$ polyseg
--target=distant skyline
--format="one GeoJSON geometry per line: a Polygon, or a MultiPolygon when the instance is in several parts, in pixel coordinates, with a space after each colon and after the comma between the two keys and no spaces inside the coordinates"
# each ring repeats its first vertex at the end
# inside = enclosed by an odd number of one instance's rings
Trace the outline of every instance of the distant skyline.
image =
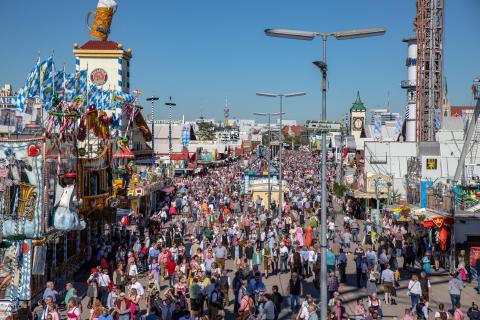
{"type": "MultiPolygon", "coordinates": [[[[415,0],[391,1],[366,0],[362,1],[340,0],[335,1],[319,0],[290,1],[284,0],[264,0],[224,1],[220,0],[136,1],[118,0],[118,10],[114,18],[110,39],[134,50],[131,65],[131,88],[143,90],[142,105],[149,108],[145,98],[152,95],[160,96],[160,103],[172,96],[177,105],[173,112],[174,118],[196,119],[202,111],[206,118],[223,119],[224,97],[228,97],[231,118],[265,120],[254,116],[252,112],[275,112],[278,108],[278,100],[255,96],[255,92],[307,92],[307,96],[287,99],[284,106],[286,119],[306,120],[320,118],[320,74],[311,62],[321,58],[321,40],[317,39],[311,42],[266,37],[263,30],[267,28],[287,28],[317,31],[331,31],[375,27],[384,27],[387,31],[385,36],[345,41],[329,40],[328,56],[329,72],[328,119],[340,119],[349,110],[358,89],[367,109],[384,108],[389,101],[391,111],[404,115],[406,102],[405,91],[400,88],[400,82],[406,79],[405,63],[407,48],[401,39],[414,35],[415,0]]],[[[98,0],[66,1],[55,0],[41,1],[29,1],[22,6],[13,0],[1,0],[0,8],[3,13],[0,31],[2,42],[0,73],[0,85],[11,83],[16,90],[23,84],[39,53],[44,59],[54,50],[57,65],[66,65],[67,72],[74,72],[73,42],[82,44],[90,39],[85,23],[85,14],[95,9],[98,0]]],[[[473,105],[470,90],[472,79],[480,74],[480,45],[478,41],[480,0],[446,1],[445,30],[444,75],[447,79],[449,100],[452,105],[473,105]]],[[[162,104],[156,103],[156,119],[167,119],[168,111],[162,104]]]]}

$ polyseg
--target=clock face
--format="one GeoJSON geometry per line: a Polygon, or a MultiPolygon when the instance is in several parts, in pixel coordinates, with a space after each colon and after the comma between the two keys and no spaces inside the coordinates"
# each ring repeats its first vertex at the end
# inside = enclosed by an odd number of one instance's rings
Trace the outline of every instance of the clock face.
{"type": "Polygon", "coordinates": [[[363,120],[360,118],[356,118],[354,121],[354,128],[357,129],[362,129],[363,125],[363,120]]]}
{"type": "Polygon", "coordinates": [[[92,71],[90,76],[91,82],[93,82],[95,85],[100,86],[104,85],[107,81],[108,77],[107,73],[104,69],[100,68],[97,68],[92,71]]]}

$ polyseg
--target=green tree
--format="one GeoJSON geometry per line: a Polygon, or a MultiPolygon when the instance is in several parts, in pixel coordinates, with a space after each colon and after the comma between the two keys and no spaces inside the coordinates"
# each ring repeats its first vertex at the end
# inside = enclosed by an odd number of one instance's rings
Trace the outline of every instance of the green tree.
{"type": "Polygon", "coordinates": [[[208,141],[215,140],[215,126],[213,123],[209,122],[202,122],[198,123],[198,128],[197,137],[202,141],[208,141]]]}

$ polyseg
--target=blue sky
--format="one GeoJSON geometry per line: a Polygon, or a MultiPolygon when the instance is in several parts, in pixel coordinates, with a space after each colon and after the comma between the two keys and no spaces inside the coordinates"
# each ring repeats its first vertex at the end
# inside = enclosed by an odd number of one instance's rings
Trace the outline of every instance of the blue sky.
{"type": "MultiPolygon", "coordinates": [[[[114,19],[110,39],[132,48],[134,57],[131,63],[131,89],[142,89],[145,97],[154,94],[165,100],[171,95],[178,105],[173,115],[180,117],[183,113],[188,120],[199,116],[201,108],[206,117],[222,117],[225,96],[228,96],[232,118],[253,118],[252,112],[274,112],[279,107],[276,100],[254,96],[256,91],[285,92],[307,91],[307,96],[289,99],[285,104],[286,118],[303,120],[320,118],[320,74],[311,62],[321,58],[321,41],[306,42],[266,37],[262,30],[271,27],[291,28],[318,31],[332,31],[356,28],[383,27],[387,29],[386,36],[345,41],[330,40],[328,51],[329,73],[328,118],[339,118],[350,108],[358,89],[368,109],[385,106],[389,97],[391,109],[404,113],[405,93],[400,87],[400,81],[406,79],[406,45],[400,40],[413,34],[413,21],[415,14],[415,0],[296,0],[202,0],[118,0],[119,7],[114,19]]],[[[66,64],[67,70],[74,71],[73,42],[81,44],[90,39],[84,22],[86,13],[96,7],[96,0],[61,0],[27,1],[28,6],[19,5],[16,0],[1,0],[0,36],[2,40],[0,55],[0,83],[12,83],[16,88],[22,85],[39,52],[44,58],[54,49],[57,64],[66,64]]],[[[471,104],[470,85],[473,78],[480,74],[479,14],[480,0],[446,0],[445,31],[445,74],[447,78],[450,102],[455,105],[471,104]]],[[[167,118],[167,109],[157,106],[156,118],[167,118]]]]}

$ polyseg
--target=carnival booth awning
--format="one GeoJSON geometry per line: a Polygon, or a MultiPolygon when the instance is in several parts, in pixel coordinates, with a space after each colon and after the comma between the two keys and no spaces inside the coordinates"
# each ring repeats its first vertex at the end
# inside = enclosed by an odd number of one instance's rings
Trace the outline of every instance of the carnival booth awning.
{"type": "Polygon", "coordinates": [[[453,226],[453,220],[449,213],[443,212],[438,211],[426,208],[420,208],[413,211],[412,216],[415,221],[420,224],[425,228],[429,229],[431,233],[432,231],[438,234],[440,249],[444,253],[448,248],[447,240],[453,226]]]}
{"type": "Polygon", "coordinates": [[[403,205],[391,205],[387,206],[384,208],[384,212],[391,214],[391,215],[396,221],[403,222],[410,221],[412,208],[409,204],[405,204],[403,205]]]}
{"type": "Polygon", "coordinates": [[[440,228],[445,225],[453,225],[453,220],[450,214],[445,212],[438,211],[427,208],[419,208],[414,210],[412,215],[413,219],[422,223],[425,228],[430,228],[435,227],[440,228]]]}

